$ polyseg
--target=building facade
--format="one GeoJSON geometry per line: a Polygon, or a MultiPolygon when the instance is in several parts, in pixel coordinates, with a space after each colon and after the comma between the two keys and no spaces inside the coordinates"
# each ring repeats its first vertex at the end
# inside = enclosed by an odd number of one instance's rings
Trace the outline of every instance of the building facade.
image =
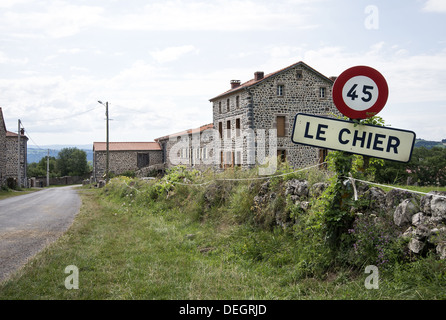
{"type": "Polygon", "coordinates": [[[214,167],[215,147],[216,138],[213,124],[208,124],[198,128],[190,129],[158,138],[154,140],[159,144],[163,154],[162,161],[164,168],[169,168],[177,165],[181,165],[185,166],[189,169],[194,169],[205,170],[214,167]]]}
{"type": "Polygon", "coordinates": [[[18,134],[13,132],[7,131],[6,134],[6,179],[11,178],[15,180],[16,182],[20,181],[20,186],[28,186],[27,167],[27,145],[28,139],[24,133],[24,131],[22,128],[20,135],[20,152],[18,147],[19,143],[19,138],[18,134]],[[19,162],[19,155],[20,157],[20,165],[19,162]]]}
{"type": "MultiPolygon", "coordinates": [[[[152,165],[162,163],[162,157],[163,153],[158,143],[154,142],[109,142],[109,173],[117,175],[130,171],[136,171],[152,165]]],[[[105,142],[94,142],[93,147],[93,176],[96,181],[104,178],[106,170],[107,147],[105,142]]]]}
{"type": "Polygon", "coordinates": [[[18,134],[7,130],[5,124],[2,111],[0,107],[0,185],[9,184],[10,188],[15,185],[23,186],[27,187],[27,145],[28,139],[25,134],[23,128],[20,133],[20,149],[19,146],[19,138],[18,134]],[[20,157],[20,165],[19,162],[19,155],[20,157]]]}
{"type": "Polygon", "coordinates": [[[301,61],[288,67],[266,75],[260,71],[254,73],[254,78],[242,84],[239,80],[231,80],[229,90],[211,99],[213,111],[213,123],[221,138],[220,167],[234,166],[251,167],[265,162],[267,158],[280,157],[294,167],[301,167],[323,161],[328,150],[294,144],[291,140],[291,136],[295,117],[297,113],[305,113],[325,116],[340,115],[332,100],[332,88],[335,78],[328,78],[301,61]]]}
{"type": "Polygon", "coordinates": [[[0,106],[0,186],[4,185],[6,182],[6,127],[3,116],[2,109],[0,106]]]}

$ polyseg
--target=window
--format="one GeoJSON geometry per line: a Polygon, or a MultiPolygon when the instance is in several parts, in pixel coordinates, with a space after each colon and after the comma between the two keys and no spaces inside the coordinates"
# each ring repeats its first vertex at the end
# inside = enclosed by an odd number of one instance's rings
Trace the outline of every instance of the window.
{"type": "Polygon", "coordinates": [[[219,103],[219,114],[223,113],[222,112],[222,109],[221,100],[219,103]]]}
{"type": "Polygon", "coordinates": [[[227,112],[231,111],[230,110],[230,101],[231,100],[227,99],[227,112]]]}
{"type": "Polygon", "coordinates": [[[296,78],[297,80],[301,80],[302,78],[302,70],[296,70],[296,78]]]}
{"type": "Polygon", "coordinates": [[[286,160],[286,150],[277,150],[277,153],[278,161],[283,162],[287,161],[286,160]]]}
{"type": "Polygon", "coordinates": [[[240,166],[242,165],[242,152],[240,151],[236,151],[235,162],[235,166],[241,167],[240,166]]]}
{"type": "Polygon", "coordinates": [[[319,90],[319,97],[321,98],[325,98],[326,96],[326,88],[324,87],[320,87],[319,90]]]}
{"type": "Polygon", "coordinates": [[[162,146],[162,162],[165,163],[166,163],[167,159],[167,150],[166,143],[163,143],[162,146]]]}
{"type": "Polygon", "coordinates": [[[227,138],[231,138],[231,121],[229,120],[228,119],[226,127],[227,133],[227,138]]]}
{"type": "MultiPolygon", "coordinates": [[[[328,150],[326,149],[319,149],[319,164],[323,164],[326,160],[326,158],[328,155],[328,150]]],[[[324,169],[327,169],[327,165],[326,162],[323,166],[324,169]]]]}
{"type": "Polygon", "coordinates": [[[238,109],[240,106],[239,102],[240,98],[239,96],[236,96],[236,108],[238,109]]]}
{"type": "Polygon", "coordinates": [[[276,120],[277,136],[280,137],[284,137],[285,135],[285,116],[278,116],[277,115],[276,120]]]}
{"type": "Polygon", "coordinates": [[[223,123],[221,122],[219,122],[219,127],[218,127],[220,139],[223,137],[223,132],[222,134],[223,130],[223,123]]]}
{"type": "Polygon", "coordinates": [[[240,118],[237,118],[236,121],[236,137],[239,137],[240,135],[240,124],[241,126],[240,122],[240,118]]]}
{"type": "Polygon", "coordinates": [[[138,168],[142,168],[148,166],[149,164],[149,153],[138,153],[137,156],[137,166],[138,168]]]}
{"type": "Polygon", "coordinates": [[[224,154],[222,150],[220,153],[220,167],[223,168],[224,166],[224,156],[223,156],[224,154]]]}
{"type": "Polygon", "coordinates": [[[232,167],[233,167],[234,163],[234,153],[231,151],[226,151],[225,156],[225,168],[232,167]]]}
{"type": "Polygon", "coordinates": [[[278,85],[277,88],[277,96],[283,96],[284,94],[284,85],[278,85]]]}

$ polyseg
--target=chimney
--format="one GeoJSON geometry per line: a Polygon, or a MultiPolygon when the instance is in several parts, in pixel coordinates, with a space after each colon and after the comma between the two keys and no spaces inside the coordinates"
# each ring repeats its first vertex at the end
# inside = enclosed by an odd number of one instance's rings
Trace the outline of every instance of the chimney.
{"type": "Polygon", "coordinates": [[[239,81],[241,80],[231,80],[230,82],[231,86],[231,90],[232,89],[239,87],[241,82],[239,81]]]}
{"type": "Polygon", "coordinates": [[[258,71],[254,73],[254,78],[256,81],[260,80],[264,78],[264,72],[262,71],[258,71]]]}
{"type": "Polygon", "coordinates": [[[337,77],[338,76],[330,76],[329,79],[333,81],[336,81],[337,77]]]}

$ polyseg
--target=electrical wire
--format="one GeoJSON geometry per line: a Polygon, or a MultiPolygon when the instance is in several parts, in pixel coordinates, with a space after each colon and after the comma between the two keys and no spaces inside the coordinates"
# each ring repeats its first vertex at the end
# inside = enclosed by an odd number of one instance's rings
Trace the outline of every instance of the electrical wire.
{"type": "Polygon", "coordinates": [[[37,120],[34,121],[36,122],[49,122],[59,120],[61,120],[73,118],[78,116],[92,111],[98,108],[100,108],[100,106],[99,106],[92,108],[85,111],[84,111],[70,115],[62,117],[49,119],[37,120]]]}

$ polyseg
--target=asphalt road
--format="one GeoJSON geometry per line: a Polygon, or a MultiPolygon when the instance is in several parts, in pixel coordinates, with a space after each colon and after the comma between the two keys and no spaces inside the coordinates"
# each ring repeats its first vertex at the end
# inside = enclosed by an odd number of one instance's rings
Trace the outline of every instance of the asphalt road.
{"type": "Polygon", "coordinates": [[[75,216],[79,211],[81,204],[81,200],[73,186],[63,187],[51,188],[28,194],[9,198],[0,201],[0,282],[6,279],[23,265],[38,252],[65,232],[72,223],[75,216]]]}

